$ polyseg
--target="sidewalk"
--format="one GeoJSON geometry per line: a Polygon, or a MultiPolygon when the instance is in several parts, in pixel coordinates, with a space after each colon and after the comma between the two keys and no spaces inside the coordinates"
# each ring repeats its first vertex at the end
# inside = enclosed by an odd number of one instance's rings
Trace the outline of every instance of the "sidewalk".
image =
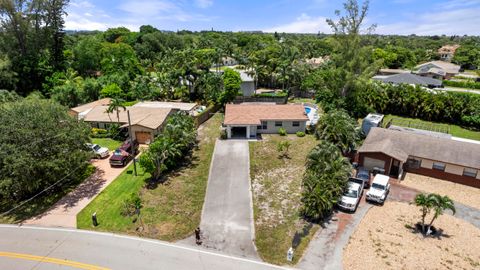
{"type": "Polygon", "coordinates": [[[96,168],[94,174],[87,179],[74,190],[61,199],[46,212],[24,222],[23,224],[50,227],[59,227],[76,228],[76,215],[85,207],[103,190],[124,170],[128,167],[128,165],[122,168],[110,168],[109,159],[105,158],[106,159],[93,160],[92,163],[96,168]]]}

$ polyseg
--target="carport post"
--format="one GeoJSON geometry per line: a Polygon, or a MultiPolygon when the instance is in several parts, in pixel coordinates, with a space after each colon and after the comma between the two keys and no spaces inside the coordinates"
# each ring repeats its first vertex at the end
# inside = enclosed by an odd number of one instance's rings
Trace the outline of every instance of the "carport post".
{"type": "Polygon", "coordinates": [[[134,174],[136,176],[137,176],[136,161],[135,152],[133,144],[132,130],[131,127],[130,115],[129,110],[127,110],[128,122],[129,128],[129,132],[131,148],[131,155],[133,156],[134,174]]]}

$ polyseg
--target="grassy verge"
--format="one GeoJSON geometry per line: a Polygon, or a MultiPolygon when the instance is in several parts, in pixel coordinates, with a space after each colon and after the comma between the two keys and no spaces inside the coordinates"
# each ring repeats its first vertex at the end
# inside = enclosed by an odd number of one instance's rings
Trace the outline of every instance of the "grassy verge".
{"type": "Polygon", "coordinates": [[[287,137],[281,137],[277,135],[264,135],[264,140],[250,143],[250,170],[254,202],[255,236],[257,249],[262,259],[270,263],[282,265],[287,263],[286,254],[289,247],[296,246],[293,264],[297,263],[314,234],[320,226],[310,224],[303,220],[299,214],[301,194],[301,184],[306,156],[317,143],[312,134],[302,138],[291,135],[287,137]],[[288,158],[280,158],[277,149],[277,143],[287,139],[291,144],[288,154],[288,158]],[[297,247],[294,242],[299,243],[297,247]]]}
{"type": "MultiPolygon", "coordinates": [[[[44,193],[44,195],[36,198],[30,201],[4,216],[0,216],[0,223],[8,223],[12,224],[21,222],[34,217],[46,211],[64,196],[70,192],[78,186],[82,182],[95,172],[95,168],[93,165],[88,165],[84,173],[77,179],[73,179],[65,184],[62,188],[53,189],[49,192],[44,193]]],[[[11,202],[8,202],[0,204],[0,212],[7,211],[19,205],[11,202]]]]}
{"type": "Polygon", "coordinates": [[[424,124],[434,124],[434,125],[439,127],[448,128],[449,131],[452,136],[463,138],[467,139],[480,140],[480,132],[478,131],[474,131],[463,128],[457,125],[446,124],[440,123],[431,122],[418,119],[402,117],[397,116],[393,115],[386,115],[383,121],[385,125],[393,118],[401,119],[407,121],[409,121],[413,123],[424,124]]]}
{"type": "Polygon", "coordinates": [[[123,141],[119,141],[109,138],[91,138],[93,144],[97,144],[103,147],[107,147],[111,152],[121,146],[122,142],[123,141]]]}
{"type": "Polygon", "coordinates": [[[199,128],[199,144],[185,165],[165,176],[161,182],[149,183],[150,175],[139,168],[139,176],[133,176],[131,167],[126,170],[77,216],[77,228],[118,232],[138,235],[170,241],[182,239],[190,235],[199,224],[204,200],[210,164],[213,153],[216,138],[219,138],[222,115],[217,114],[199,128]],[[134,223],[132,217],[125,217],[121,215],[125,202],[133,193],[139,194],[142,200],[141,219],[134,223]],[[93,228],[91,224],[91,216],[92,212],[96,212],[100,226],[93,228]],[[138,229],[143,226],[143,230],[138,229]]]}

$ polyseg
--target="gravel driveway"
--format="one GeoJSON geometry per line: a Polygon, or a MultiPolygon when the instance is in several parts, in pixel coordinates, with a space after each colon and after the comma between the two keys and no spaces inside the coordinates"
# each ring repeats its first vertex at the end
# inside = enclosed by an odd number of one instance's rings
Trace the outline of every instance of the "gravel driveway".
{"type": "Polygon", "coordinates": [[[203,235],[203,246],[221,251],[226,254],[258,259],[258,256],[253,241],[254,234],[252,200],[249,175],[249,148],[248,141],[226,140],[217,140],[210,170],[206,196],[203,208],[201,223],[200,227],[203,235]]]}

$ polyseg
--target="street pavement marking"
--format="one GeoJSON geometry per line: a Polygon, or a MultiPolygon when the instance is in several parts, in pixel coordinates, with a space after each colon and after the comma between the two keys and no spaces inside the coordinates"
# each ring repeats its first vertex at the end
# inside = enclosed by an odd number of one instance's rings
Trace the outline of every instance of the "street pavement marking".
{"type": "Polygon", "coordinates": [[[106,268],[88,264],[73,261],[62,259],[53,258],[26,254],[7,252],[0,252],[0,257],[4,257],[18,259],[36,261],[47,263],[62,265],[80,269],[93,270],[111,270],[108,268],[106,268]]]}

